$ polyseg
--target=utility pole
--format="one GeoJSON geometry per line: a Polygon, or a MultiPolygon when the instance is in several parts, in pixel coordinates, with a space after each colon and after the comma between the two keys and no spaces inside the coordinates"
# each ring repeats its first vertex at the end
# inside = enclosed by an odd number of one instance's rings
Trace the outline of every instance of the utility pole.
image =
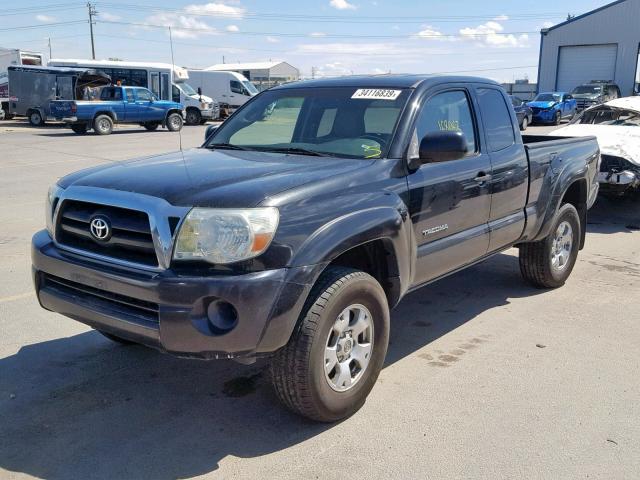
{"type": "Polygon", "coordinates": [[[98,13],[93,5],[89,2],[87,3],[89,18],[90,31],[91,41],[92,59],[96,60],[95,59],[95,52],[94,37],[93,26],[95,22],[94,23],[93,17],[98,13]]]}
{"type": "Polygon", "coordinates": [[[50,37],[48,37],[48,41],[49,55],[49,59],[53,58],[52,57],[52,52],[51,41],[50,37]]]}

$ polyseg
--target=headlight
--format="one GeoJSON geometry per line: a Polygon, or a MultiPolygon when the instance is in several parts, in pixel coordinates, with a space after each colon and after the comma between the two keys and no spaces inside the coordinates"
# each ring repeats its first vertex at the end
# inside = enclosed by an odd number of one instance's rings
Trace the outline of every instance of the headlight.
{"type": "Polygon", "coordinates": [[[202,260],[215,264],[227,264],[256,257],[266,250],[274,237],[278,225],[279,217],[278,209],[272,207],[264,208],[240,209],[217,209],[195,208],[189,212],[180,229],[174,252],[173,258],[177,260],[202,260]]]}
{"type": "Polygon", "coordinates": [[[54,184],[49,188],[46,199],[45,211],[46,227],[50,235],[53,237],[54,233],[53,222],[53,216],[55,207],[63,189],[56,184],[54,184]]]}

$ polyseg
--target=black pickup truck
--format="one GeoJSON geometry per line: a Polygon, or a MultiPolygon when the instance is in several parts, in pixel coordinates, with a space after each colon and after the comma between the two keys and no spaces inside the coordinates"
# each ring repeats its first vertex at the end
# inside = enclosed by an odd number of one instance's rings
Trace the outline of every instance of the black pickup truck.
{"type": "Polygon", "coordinates": [[[595,138],[522,137],[509,98],[498,84],[481,78],[387,75],[310,81],[276,87],[254,97],[211,134],[201,148],[85,170],[62,178],[49,191],[46,215],[47,228],[35,234],[32,243],[33,270],[38,298],[43,307],[88,324],[115,341],[140,343],[181,357],[232,358],[248,364],[258,357],[268,357],[277,396],[293,411],[320,421],[333,421],[352,414],[364,403],[383,365],[389,337],[389,312],[408,292],[515,246],[519,248],[520,268],[525,279],[537,287],[552,288],[564,285],[584,244],[587,211],[596,198],[599,149],[595,138]]]}

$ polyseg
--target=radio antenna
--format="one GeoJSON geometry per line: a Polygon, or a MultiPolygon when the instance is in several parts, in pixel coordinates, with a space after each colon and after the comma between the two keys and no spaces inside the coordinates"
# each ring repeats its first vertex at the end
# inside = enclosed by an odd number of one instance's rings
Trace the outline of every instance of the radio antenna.
{"type": "MultiPolygon", "coordinates": [[[[172,65],[171,74],[171,78],[173,82],[174,70],[175,66],[174,53],[172,38],[172,33],[171,26],[168,26],[169,36],[170,40],[171,60],[172,65]]],[[[182,139],[181,132],[181,128],[178,133],[179,133],[179,147],[181,152],[183,151],[182,144],[182,139]]]]}

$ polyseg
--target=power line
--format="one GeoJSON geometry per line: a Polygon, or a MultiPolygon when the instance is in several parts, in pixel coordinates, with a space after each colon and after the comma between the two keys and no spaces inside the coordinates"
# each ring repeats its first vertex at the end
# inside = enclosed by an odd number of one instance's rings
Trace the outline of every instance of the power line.
{"type": "Polygon", "coordinates": [[[34,25],[28,25],[12,27],[0,28],[0,31],[10,31],[28,29],[48,27],[54,27],[68,25],[78,24],[82,23],[86,23],[86,20],[78,20],[76,21],[58,22],[38,24],[34,25]]]}
{"type": "MultiPolygon", "coordinates": [[[[404,39],[412,37],[419,38],[435,38],[439,39],[448,38],[473,38],[497,35],[505,36],[512,35],[535,34],[540,32],[534,31],[520,31],[518,32],[499,32],[459,34],[426,34],[422,35],[414,34],[409,35],[405,34],[384,35],[360,34],[326,34],[319,38],[343,38],[360,39],[364,38],[377,39],[404,39]]],[[[234,35],[263,36],[284,37],[288,38],[297,37],[307,38],[310,34],[304,33],[261,32],[249,31],[226,31],[225,34],[234,35]]],[[[161,25],[155,24],[134,22],[116,21],[97,20],[98,23],[120,25],[139,26],[137,27],[166,29],[168,25],[161,25]]],[[[181,31],[196,31],[208,33],[217,33],[211,28],[174,26],[172,27],[181,31]]]]}

